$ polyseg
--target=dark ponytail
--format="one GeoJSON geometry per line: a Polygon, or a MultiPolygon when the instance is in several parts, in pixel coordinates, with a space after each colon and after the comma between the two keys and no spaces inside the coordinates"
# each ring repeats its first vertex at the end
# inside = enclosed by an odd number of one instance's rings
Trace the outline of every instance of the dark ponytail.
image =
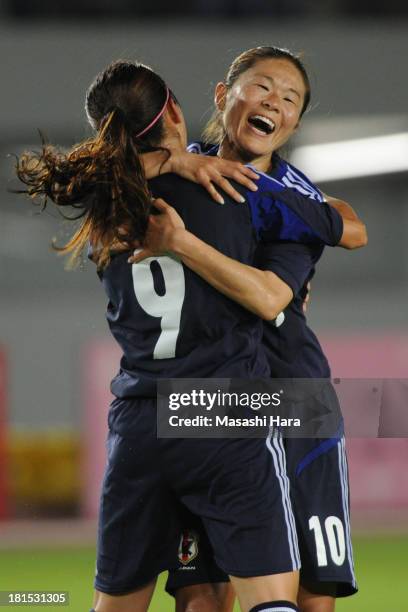
{"type": "Polygon", "coordinates": [[[109,263],[111,250],[116,247],[127,249],[144,237],[151,208],[151,197],[140,157],[141,153],[159,149],[164,133],[162,116],[168,96],[168,90],[163,80],[149,68],[141,64],[120,61],[112,64],[96,78],[87,93],[86,108],[89,121],[97,131],[95,136],[75,146],[69,152],[64,153],[45,143],[39,153],[25,153],[17,159],[16,172],[20,180],[27,185],[27,189],[19,192],[41,201],[44,208],[50,199],[60,210],[70,206],[79,212],[72,219],[83,219],[80,227],[64,247],[53,247],[62,254],[71,253],[73,265],[89,242],[93,248],[94,258],[100,269],[109,263]],[[154,121],[153,125],[142,136],[137,135],[154,121]]]}

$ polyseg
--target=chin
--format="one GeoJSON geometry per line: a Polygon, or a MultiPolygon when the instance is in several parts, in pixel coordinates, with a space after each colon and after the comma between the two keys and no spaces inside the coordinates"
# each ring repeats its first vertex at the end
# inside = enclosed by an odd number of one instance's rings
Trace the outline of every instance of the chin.
{"type": "Polygon", "coordinates": [[[267,157],[272,155],[272,151],[268,148],[269,149],[250,147],[244,147],[239,150],[241,155],[248,163],[262,157],[267,157]]]}
{"type": "Polygon", "coordinates": [[[270,148],[263,145],[263,146],[258,143],[254,143],[252,140],[249,142],[245,139],[242,141],[229,141],[231,150],[235,150],[240,159],[244,163],[250,163],[260,157],[269,155],[270,148]]]}
{"type": "Polygon", "coordinates": [[[251,141],[251,142],[242,143],[241,150],[246,151],[246,153],[254,158],[265,156],[272,153],[273,147],[271,142],[267,144],[264,142],[260,143],[251,141]]]}

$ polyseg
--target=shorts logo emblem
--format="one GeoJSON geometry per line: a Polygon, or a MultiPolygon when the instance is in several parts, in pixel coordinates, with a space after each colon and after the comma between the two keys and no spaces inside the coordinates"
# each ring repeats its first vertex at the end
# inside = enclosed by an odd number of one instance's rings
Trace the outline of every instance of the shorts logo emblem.
{"type": "Polygon", "coordinates": [[[189,564],[193,559],[197,557],[198,553],[198,536],[196,532],[191,530],[185,529],[187,530],[183,530],[180,541],[178,552],[178,557],[180,562],[184,565],[189,564]]]}

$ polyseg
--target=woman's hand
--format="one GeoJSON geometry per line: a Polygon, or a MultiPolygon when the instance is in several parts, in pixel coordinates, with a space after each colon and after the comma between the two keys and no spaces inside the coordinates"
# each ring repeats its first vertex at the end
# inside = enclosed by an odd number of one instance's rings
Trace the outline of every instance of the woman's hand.
{"type": "Polygon", "coordinates": [[[171,171],[181,176],[186,179],[202,185],[216,202],[224,205],[224,199],[217,189],[219,188],[229,195],[231,198],[240,203],[246,202],[244,197],[232,186],[228,178],[232,179],[252,191],[256,191],[257,187],[255,182],[260,176],[255,172],[241,163],[210,156],[194,154],[183,151],[178,151],[172,150],[171,157],[169,160],[171,171]]]}
{"type": "Polygon", "coordinates": [[[185,226],[183,221],[175,209],[160,198],[153,201],[153,206],[161,213],[158,215],[150,215],[146,234],[142,244],[142,249],[135,250],[133,254],[128,260],[129,263],[137,263],[148,257],[164,255],[173,251],[177,239],[177,235],[181,232],[185,232],[185,226]]]}

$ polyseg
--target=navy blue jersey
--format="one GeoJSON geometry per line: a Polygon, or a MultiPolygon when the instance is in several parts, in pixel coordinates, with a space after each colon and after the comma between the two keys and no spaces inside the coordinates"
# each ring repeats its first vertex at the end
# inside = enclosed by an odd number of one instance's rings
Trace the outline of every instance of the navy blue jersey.
{"type": "MultiPolygon", "coordinates": [[[[111,387],[113,394],[120,398],[136,396],[148,397],[155,394],[157,378],[206,377],[261,377],[270,374],[265,352],[260,345],[263,327],[257,318],[234,302],[219,293],[174,257],[153,257],[131,266],[127,263],[127,253],[122,253],[112,257],[110,264],[100,275],[109,299],[107,317],[111,331],[123,350],[120,373],[114,378],[111,387]]],[[[243,263],[253,264],[256,241],[269,246],[270,240],[281,241],[281,258],[285,258],[285,245],[290,235],[293,241],[307,242],[310,250],[338,242],[342,227],[335,216],[329,217],[323,208],[318,210],[309,200],[287,188],[284,183],[264,175],[259,180],[263,185],[256,194],[245,192],[249,206],[238,206],[228,198],[224,207],[213,202],[204,189],[174,175],[167,175],[151,180],[150,185],[153,195],[164,198],[176,208],[190,231],[224,254],[243,263]],[[303,210],[309,205],[312,210],[308,222],[303,210]],[[274,194],[279,196],[279,200],[270,200],[274,194]]],[[[304,255],[294,254],[289,266],[296,285],[303,283],[305,263],[304,255]]]]}
{"type": "MultiPolygon", "coordinates": [[[[112,393],[119,398],[136,396],[149,397],[156,394],[155,381],[159,378],[198,377],[255,377],[269,375],[267,361],[261,343],[263,325],[257,317],[217,291],[175,257],[152,257],[132,266],[126,261],[130,253],[123,253],[112,257],[110,264],[99,274],[109,299],[107,318],[112,333],[123,350],[120,371],[111,384],[112,393]]],[[[255,238],[248,207],[237,206],[229,199],[223,207],[212,201],[203,188],[174,175],[165,175],[149,181],[153,196],[165,198],[183,218],[187,228],[203,240],[228,256],[243,263],[252,263],[255,244],[255,238]]]]}
{"type": "MultiPolygon", "coordinates": [[[[304,279],[304,283],[294,294],[294,298],[285,310],[283,323],[276,327],[267,323],[264,327],[264,342],[267,352],[272,376],[292,378],[323,378],[330,377],[330,369],[327,359],[315,334],[308,325],[303,309],[303,302],[307,292],[306,285],[312,278],[315,272],[315,267],[323,252],[323,246],[316,245],[312,246],[308,253],[311,258],[310,268],[304,279]]],[[[273,160],[271,176],[283,182],[289,188],[306,196],[317,209],[323,201],[323,197],[319,189],[302,173],[296,168],[275,154],[273,160]]],[[[283,264],[277,261],[280,255],[276,253],[276,245],[266,245],[263,253],[258,253],[260,260],[264,258],[269,262],[274,262],[274,272],[285,279],[285,269],[283,264]]],[[[260,263],[261,267],[266,263],[260,263]]]]}
{"type": "MultiPolygon", "coordinates": [[[[257,252],[256,266],[273,271],[292,288],[295,297],[285,310],[284,315],[276,322],[264,323],[264,341],[272,376],[278,377],[297,378],[309,377],[322,378],[330,376],[329,364],[315,335],[308,325],[303,310],[303,303],[306,293],[306,286],[315,273],[315,266],[322,255],[325,244],[333,246],[338,243],[341,238],[343,226],[338,214],[333,208],[325,204],[322,193],[302,172],[276,154],[273,154],[272,170],[268,176],[284,184],[290,192],[304,196],[295,212],[302,217],[302,222],[316,224],[316,213],[321,223],[332,224],[333,232],[337,237],[337,242],[322,239],[320,243],[316,240],[310,240],[310,236],[302,240],[298,225],[286,224],[286,246],[277,243],[283,239],[283,234],[276,235],[276,224],[267,237],[268,241],[262,240],[257,252]],[[290,240],[304,243],[304,248],[300,245],[290,244],[290,240]],[[300,208],[307,200],[309,205],[301,212],[300,208]]],[[[192,152],[213,155],[217,154],[217,146],[206,147],[199,143],[194,143],[188,148],[192,152]]],[[[283,197],[279,194],[268,194],[265,189],[265,198],[273,206],[272,199],[283,197]]],[[[260,184],[260,189],[264,191],[264,186],[260,184]]]]}

